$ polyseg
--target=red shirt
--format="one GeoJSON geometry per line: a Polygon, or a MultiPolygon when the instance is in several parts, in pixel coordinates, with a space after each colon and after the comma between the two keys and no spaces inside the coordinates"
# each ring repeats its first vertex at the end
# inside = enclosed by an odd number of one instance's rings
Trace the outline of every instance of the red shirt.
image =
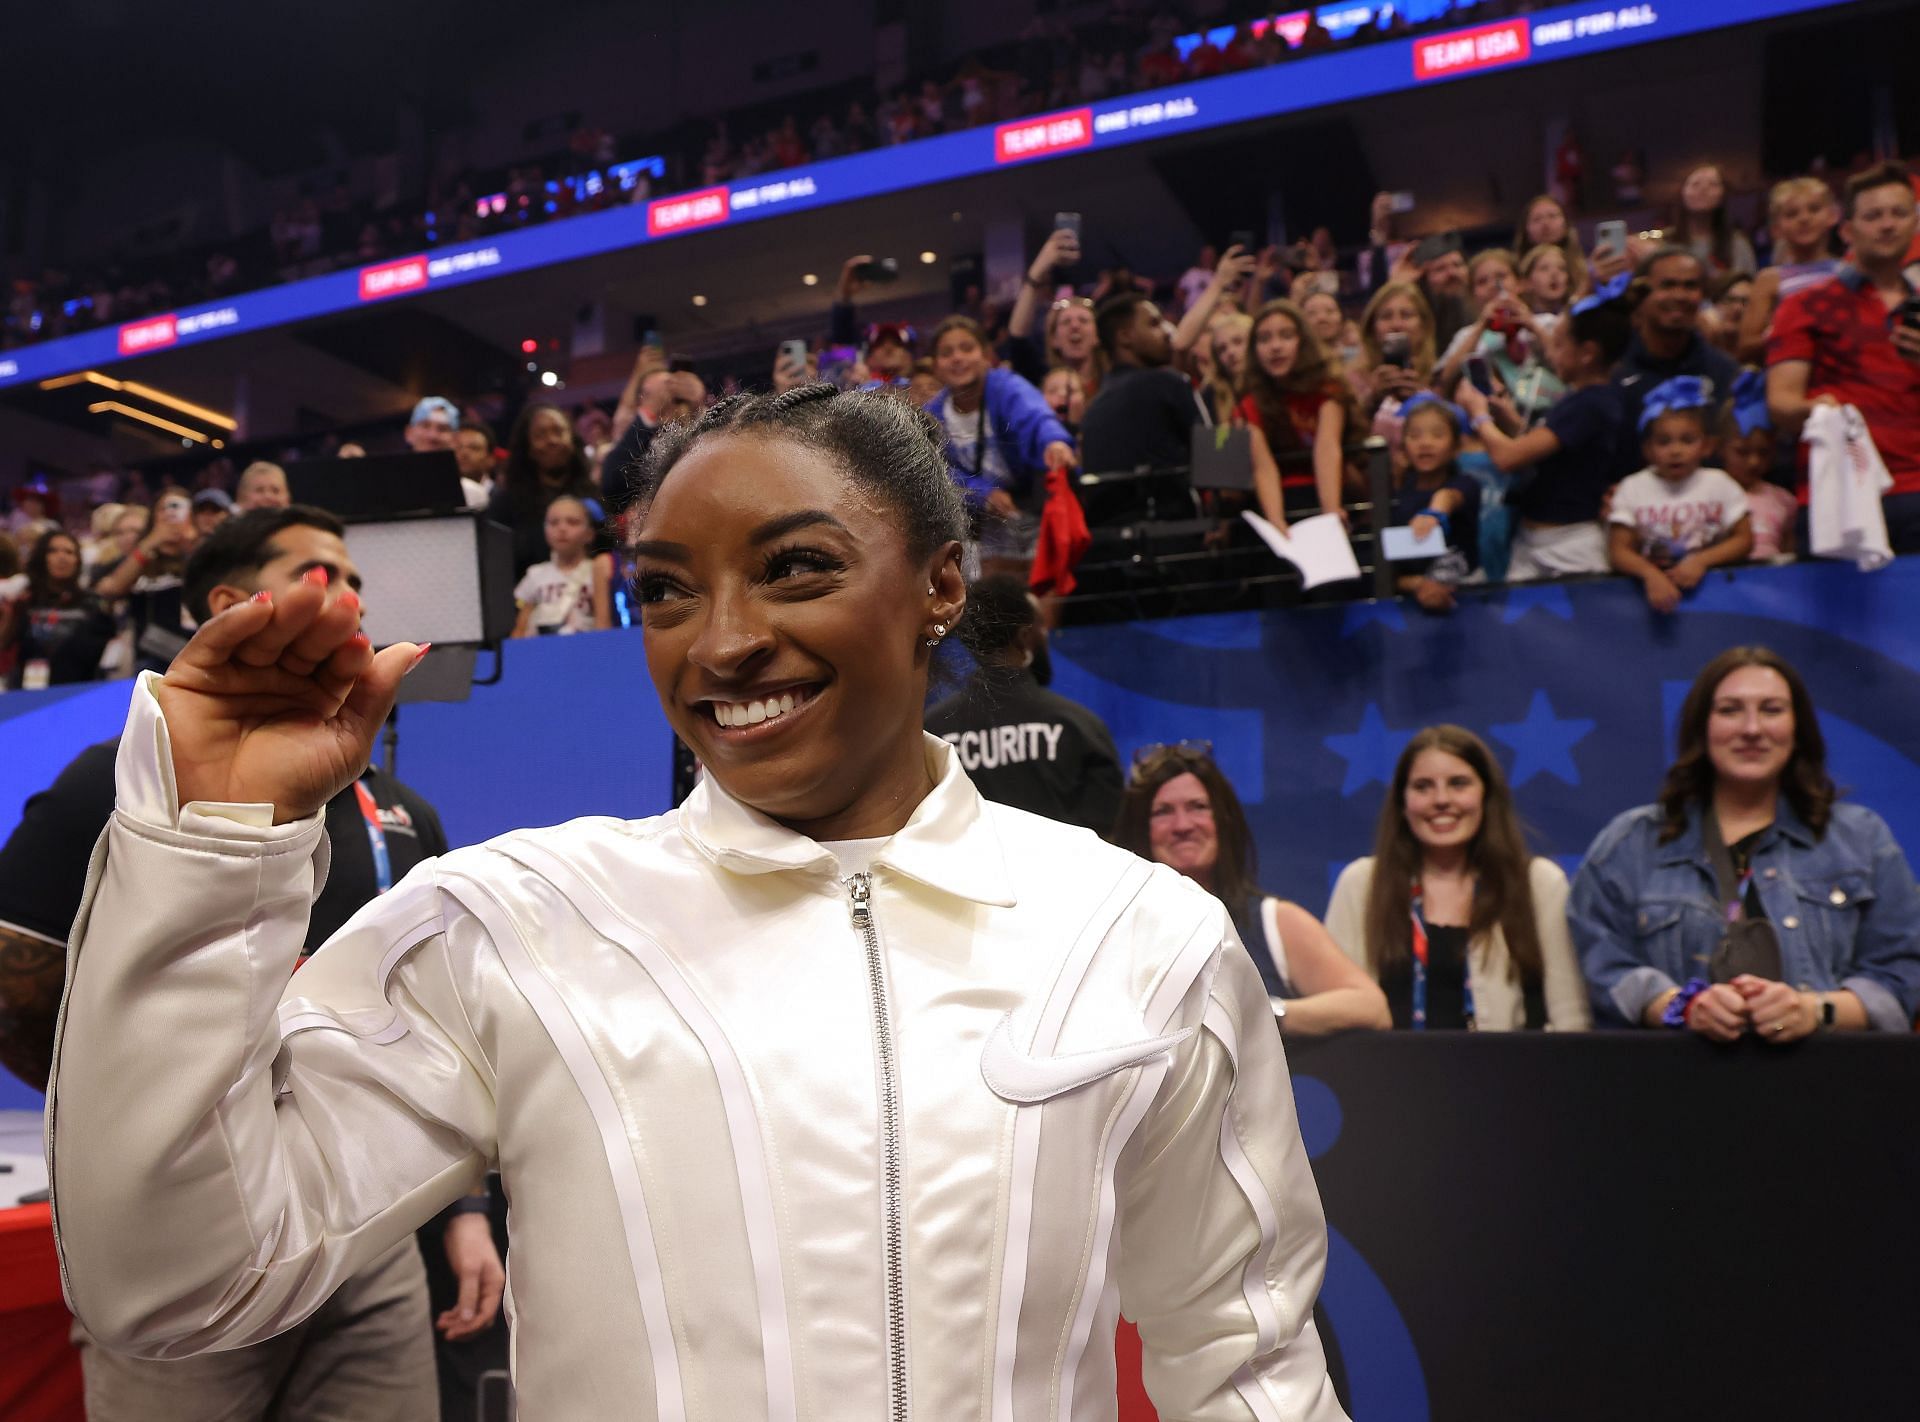
{"type": "MultiPolygon", "coordinates": [[[[1306,392],[1287,391],[1284,402],[1291,428],[1288,432],[1267,430],[1255,398],[1250,394],[1243,396],[1236,409],[1237,417],[1266,436],[1277,461],[1287,454],[1314,448],[1321,408],[1329,401],[1339,401],[1338,386],[1331,382],[1317,390],[1306,392]]],[[[1306,460],[1280,464],[1282,487],[1311,488],[1316,486],[1312,464],[1306,460]]]]}
{"type": "Polygon", "coordinates": [[[1888,494],[1920,493],[1920,366],[1902,357],[1891,340],[1899,308],[1889,310],[1871,282],[1856,268],[1846,265],[1834,278],[1784,297],[1775,315],[1767,353],[1769,366],[1787,361],[1809,361],[1808,398],[1826,395],[1859,408],[1874,443],[1894,483],[1888,494]]]}

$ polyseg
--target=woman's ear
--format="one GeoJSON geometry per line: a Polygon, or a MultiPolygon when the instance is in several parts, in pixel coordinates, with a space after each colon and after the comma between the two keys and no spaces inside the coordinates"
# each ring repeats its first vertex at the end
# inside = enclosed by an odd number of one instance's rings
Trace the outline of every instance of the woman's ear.
{"type": "Polygon", "coordinates": [[[966,581],[962,567],[963,545],[956,541],[945,544],[936,556],[928,577],[929,597],[929,613],[932,621],[954,627],[959,621],[967,601],[966,581]]]}

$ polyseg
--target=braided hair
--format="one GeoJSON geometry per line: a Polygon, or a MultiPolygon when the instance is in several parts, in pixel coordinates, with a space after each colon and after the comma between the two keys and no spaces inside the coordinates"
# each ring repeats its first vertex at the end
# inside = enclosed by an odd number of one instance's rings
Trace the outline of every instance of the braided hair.
{"type": "Polygon", "coordinates": [[[880,497],[897,516],[913,559],[925,558],[945,544],[966,538],[965,506],[947,466],[945,433],[934,419],[891,392],[843,392],[829,383],[812,383],[777,394],[742,394],[720,400],[694,421],[665,426],[629,479],[636,507],[645,510],[675,466],[707,436],[722,435],[786,439],[833,459],[856,486],[880,497]]]}

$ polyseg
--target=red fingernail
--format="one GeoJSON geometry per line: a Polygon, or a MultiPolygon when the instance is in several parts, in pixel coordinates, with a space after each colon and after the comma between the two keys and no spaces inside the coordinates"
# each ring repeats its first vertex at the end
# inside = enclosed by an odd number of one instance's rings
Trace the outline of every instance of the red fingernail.
{"type": "Polygon", "coordinates": [[[403,675],[411,674],[423,661],[431,648],[432,643],[423,643],[419,647],[403,675]]]}
{"type": "Polygon", "coordinates": [[[323,566],[316,566],[302,576],[302,581],[309,584],[323,588],[327,586],[329,581],[329,575],[327,569],[323,566]]]}
{"type": "Polygon", "coordinates": [[[363,633],[358,633],[349,639],[348,645],[357,645],[361,647],[371,647],[370,637],[363,633]]]}
{"type": "Polygon", "coordinates": [[[350,589],[344,591],[338,595],[337,602],[341,605],[351,609],[360,607],[360,601],[356,593],[350,589]]]}
{"type": "Polygon", "coordinates": [[[270,603],[272,599],[272,595],[270,589],[261,589],[253,595],[251,601],[258,603],[270,603]]]}

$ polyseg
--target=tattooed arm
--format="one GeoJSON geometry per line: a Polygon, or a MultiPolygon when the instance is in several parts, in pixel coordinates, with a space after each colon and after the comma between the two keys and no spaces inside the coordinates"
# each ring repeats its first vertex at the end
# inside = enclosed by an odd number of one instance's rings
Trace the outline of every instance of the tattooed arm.
{"type": "Polygon", "coordinates": [[[0,1065],[34,1088],[44,1091],[50,1074],[54,1028],[62,993],[66,956],[64,944],[0,921],[0,1065]]]}

